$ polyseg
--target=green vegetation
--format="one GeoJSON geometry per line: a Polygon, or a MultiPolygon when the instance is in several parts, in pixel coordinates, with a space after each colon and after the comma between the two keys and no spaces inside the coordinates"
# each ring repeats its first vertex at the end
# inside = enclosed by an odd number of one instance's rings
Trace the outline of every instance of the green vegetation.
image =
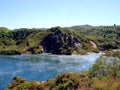
{"type": "Polygon", "coordinates": [[[101,56],[96,62],[88,71],[84,72],[76,72],[72,73],[72,72],[61,74],[59,74],[56,78],[52,79],[42,82],[30,81],[30,82],[25,79],[19,77],[15,77],[10,85],[6,86],[6,90],[119,90],[120,88],[120,59],[114,59],[116,58],[111,59],[104,56],[101,56]]]}
{"type": "Polygon", "coordinates": [[[103,56],[99,58],[93,66],[94,67],[90,68],[90,72],[88,73],[90,73],[90,77],[95,77],[99,78],[108,77],[116,78],[120,78],[120,60],[116,58],[112,59],[108,58],[107,60],[105,56],[104,58],[103,56]]]}
{"type": "Polygon", "coordinates": [[[120,50],[119,52],[120,46],[120,26],[115,26],[117,25],[111,26],[101,26],[95,27],[87,25],[83,26],[78,26],[62,28],[60,27],[56,27],[49,29],[45,30],[35,29],[24,29],[26,28],[14,30],[13,31],[6,28],[1,27],[0,30],[0,54],[8,55],[21,54],[39,54],[43,52],[46,52],[56,54],[64,54],[68,55],[75,54],[85,54],[88,52],[94,52],[105,51],[105,55],[108,56],[114,57],[118,57],[118,59],[109,60],[104,56],[100,57],[92,67],[87,71],[86,72],[66,73],[58,75],[55,79],[51,79],[43,82],[30,81],[30,82],[20,77],[15,77],[10,85],[6,86],[6,90],[120,90],[120,58],[119,60],[120,54],[120,50]]]}
{"type": "MultiPolygon", "coordinates": [[[[111,26],[101,26],[95,27],[87,25],[83,26],[75,26],[66,28],[56,27],[44,30],[40,29],[34,29],[36,28],[30,29],[24,28],[12,30],[2,27],[0,29],[0,54],[7,54],[7,51],[9,52],[11,51],[16,51],[22,54],[38,54],[44,52],[42,51],[47,52],[55,54],[65,54],[69,55],[74,54],[85,54],[88,52],[96,52],[110,50],[116,49],[120,49],[120,26],[115,26],[117,25],[111,26]],[[37,47],[40,46],[43,48],[36,48],[35,50],[35,47],[37,47]],[[4,53],[5,51],[6,53],[4,53]],[[34,51],[33,49],[34,48],[34,51]]],[[[10,53],[13,54],[12,52],[10,53]]],[[[13,53],[16,54],[18,53],[13,53]]]]}
{"type": "Polygon", "coordinates": [[[120,50],[108,50],[110,51],[105,51],[105,55],[107,56],[118,57],[120,58],[120,50]]]}
{"type": "Polygon", "coordinates": [[[49,34],[49,32],[47,32],[37,29],[23,29],[25,28],[21,29],[13,30],[9,30],[6,28],[0,28],[0,54],[5,54],[3,55],[9,54],[7,55],[12,55],[19,54],[17,53],[18,51],[20,55],[21,54],[38,54],[43,52],[43,49],[41,45],[40,47],[40,42],[42,41],[42,37],[43,39],[45,35],[49,34]],[[12,52],[13,51],[15,52],[12,52]]]}

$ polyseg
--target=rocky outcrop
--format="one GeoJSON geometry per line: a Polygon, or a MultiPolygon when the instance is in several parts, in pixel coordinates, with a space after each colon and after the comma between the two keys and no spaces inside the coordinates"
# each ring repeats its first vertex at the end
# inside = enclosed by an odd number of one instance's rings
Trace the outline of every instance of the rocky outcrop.
{"type": "Polygon", "coordinates": [[[90,42],[90,43],[94,49],[97,49],[97,46],[95,42],[91,41],[90,42]]]}
{"type": "Polygon", "coordinates": [[[82,50],[82,54],[83,53],[82,48],[82,43],[81,45],[79,41],[78,41],[77,37],[74,36],[74,35],[70,33],[66,33],[61,30],[62,29],[57,28],[55,29],[57,30],[52,33],[48,35],[43,39],[41,43],[43,47],[45,52],[49,53],[58,54],[64,54],[68,55],[75,54],[80,54],[82,50]]]}

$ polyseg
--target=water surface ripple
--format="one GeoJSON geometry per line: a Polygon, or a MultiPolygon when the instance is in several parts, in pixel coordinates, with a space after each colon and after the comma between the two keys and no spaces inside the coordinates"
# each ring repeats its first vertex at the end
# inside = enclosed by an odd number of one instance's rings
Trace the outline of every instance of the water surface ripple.
{"type": "Polygon", "coordinates": [[[5,56],[0,56],[0,90],[4,90],[5,85],[9,84],[14,76],[20,76],[24,78],[26,78],[30,81],[32,80],[41,81],[46,80],[50,78],[54,78],[57,74],[67,72],[78,72],[88,70],[99,56],[102,54],[100,53],[91,53],[87,55],[68,55],[53,55],[49,54],[33,55],[23,55],[5,56]]]}

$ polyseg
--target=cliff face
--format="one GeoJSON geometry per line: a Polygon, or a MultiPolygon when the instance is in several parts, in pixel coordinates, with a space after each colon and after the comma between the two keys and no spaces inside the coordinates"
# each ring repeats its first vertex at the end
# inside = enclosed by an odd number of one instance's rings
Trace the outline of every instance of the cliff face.
{"type": "Polygon", "coordinates": [[[60,31],[57,31],[57,32],[50,34],[46,37],[43,39],[42,44],[44,48],[45,52],[47,52],[55,54],[66,54],[71,55],[72,54],[74,49],[77,47],[77,48],[81,48],[82,47],[79,43],[74,37],[73,35],[68,34],[64,34],[60,31]]]}
{"type": "Polygon", "coordinates": [[[41,43],[44,48],[44,52],[56,54],[64,54],[68,55],[75,54],[85,54],[85,51],[81,48],[83,47],[82,44],[81,44],[76,36],[69,32],[63,32],[60,28],[56,28],[55,31],[48,35],[43,39],[41,43]]]}

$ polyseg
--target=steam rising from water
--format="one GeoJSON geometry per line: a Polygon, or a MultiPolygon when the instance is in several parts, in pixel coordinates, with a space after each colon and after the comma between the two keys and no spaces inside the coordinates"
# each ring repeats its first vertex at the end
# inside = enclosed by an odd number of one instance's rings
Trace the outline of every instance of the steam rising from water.
{"type": "Polygon", "coordinates": [[[9,84],[14,76],[20,76],[29,80],[34,80],[41,81],[46,80],[50,78],[54,78],[57,74],[67,72],[78,72],[88,70],[96,60],[101,54],[101,53],[91,53],[87,55],[73,55],[69,56],[63,55],[52,55],[48,54],[36,55],[24,55],[6,56],[0,56],[0,90],[2,90],[5,85],[9,84]]]}

